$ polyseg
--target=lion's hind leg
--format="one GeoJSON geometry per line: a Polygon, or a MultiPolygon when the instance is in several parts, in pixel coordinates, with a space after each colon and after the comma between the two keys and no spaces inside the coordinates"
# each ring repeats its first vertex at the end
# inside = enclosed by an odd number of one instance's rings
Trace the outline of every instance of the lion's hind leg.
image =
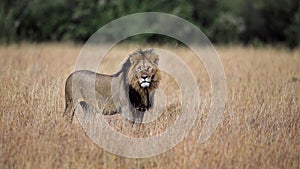
{"type": "Polygon", "coordinates": [[[63,114],[63,118],[64,117],[69,120],[70,118],[70,123],[72,123],[74,114],[75,114],[76,105],[77,105],[76,101],[74,101],[73,94],[72,81],[73,83],[73,74],[75,73],[73,73],[67,78],[65,86],[65,109],[63,114]]]}
{"type": "Polygon", "coordinates": [[[66,105],[63,115],[64,118],[65,116],[68,120],[70,117],[70,123],[72,123],[74,115],[75,115],[76,105],[78,104],[74,105],[71,100],[70,102],[67,98],[66,100],[66,105]],[[71,114],[71,118],[70,116],[71,114]]]}
{"type": "Polygon", "coordinates": [[[97,113],[98,112],[96,108],[90,104],[89,104],[85,101],[80,101],[79,103],[83,110],[85,114],[88,113],[97,113]]]}
{"type": "Polygon", "coordinates": [[[67,118],[70,118],[70,122],[71,124],[73,120],[75,115],[75,111],[78,104],[82,107],[84,113],[86,114],[90,113],[94,113],[98,111],[94,108],[94,107],[90,105],[86,102],[85,101],[81,101],[79,102],[74,105],[70,103],[66,103],[66,107],[64,112],[63,115],[63,116],[67,116],[67,118]],[[71,113],[71,117],[68,117],[68,115],[70,115],[71,113]]]}
{"type": "Polygon", "coordinates": [[[72,123],[75,113],[76,108],[78,104],[78,101],[73,99],[72,97],[72,93],[66,89],[65,96],[65,109],[63,114],[63,118],[64,117],[68,119],[70,119],[70,123],[72,123]]]}

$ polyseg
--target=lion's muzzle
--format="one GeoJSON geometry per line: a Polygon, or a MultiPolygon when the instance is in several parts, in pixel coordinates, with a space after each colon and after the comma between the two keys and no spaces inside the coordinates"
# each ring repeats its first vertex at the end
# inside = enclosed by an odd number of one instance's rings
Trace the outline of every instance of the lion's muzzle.
{"type": "Polygon", "coordinates": [[[151,78],[148,77],[148,75],[141,75],[141,79],[140,77],[139,82],[142,88],[148,88],[149,87],[151,82],[151,78]]]}

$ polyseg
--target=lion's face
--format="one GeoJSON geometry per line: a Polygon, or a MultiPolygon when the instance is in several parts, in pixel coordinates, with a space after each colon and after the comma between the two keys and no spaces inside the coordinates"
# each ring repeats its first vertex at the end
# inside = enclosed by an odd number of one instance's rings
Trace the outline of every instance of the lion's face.
{"type": "Polygon", "coordinates": [[[157,89],[160,78],[159,70],[157,66],[158,66],[159,57],[151,51],[150,52],[140,53],[136,53],[130,56],[131,67],[129,71],[130,84],[137,90],[141,89],[157,89]]]}

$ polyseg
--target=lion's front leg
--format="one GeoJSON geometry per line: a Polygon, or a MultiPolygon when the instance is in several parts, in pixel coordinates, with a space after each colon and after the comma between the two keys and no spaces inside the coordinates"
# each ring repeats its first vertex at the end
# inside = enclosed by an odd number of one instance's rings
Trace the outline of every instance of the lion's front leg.
{"type": "Polygon", "coordinates": [[[142,124],[145,111],[134,110],[133,113],[133,123],[136,125],[140,126],[142,124]]]}
{"type": "Polygon", "coordinates": [[[130,125],[131,123],[131,126],[135,126],[139,127],[142,124],[144,115],[144,113],[146,112],[137,110],[134,108],[130,109],[132,110],[127,111],[123,111],[122,114],[125,121],[128,121],[125,123],[128,124],[127,122],[129,122],[130,125]]]}

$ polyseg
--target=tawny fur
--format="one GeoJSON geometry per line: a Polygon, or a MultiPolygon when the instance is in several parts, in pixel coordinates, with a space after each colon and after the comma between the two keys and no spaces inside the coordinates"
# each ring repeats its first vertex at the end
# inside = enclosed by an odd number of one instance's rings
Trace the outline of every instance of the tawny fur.
{"type": "Polygon", "coordinates": [[[151,106],[153,101],[154,90],[157,89],[160,81],[160,73],[158,67],[159,56],[154,53],[152,49],[146,49],[144,50],[138,50],[129,55],[129,56],[123,65],[120,71],[112,75],[101,74],[86,70],[80,70],[73,73],[67,78],[65,89],[65,95],[66,107],[63,115],[67,117],[72,123],[76,107],[79,103],[84,109],[91,107],[105,115],[112,115],[117,113],[121,113],[121,105],[118,99],[123,93],[127,94],[134,109],[132,113],[136,113],[140,114],[137,120],[133,116],[133,121],[142,121],[144,111],[148,110],[151,106]],[[151,78],[151,85],[147,88],[142,88],[139,82],[139,79],[142,74],[146,75],[151,78]]]}

